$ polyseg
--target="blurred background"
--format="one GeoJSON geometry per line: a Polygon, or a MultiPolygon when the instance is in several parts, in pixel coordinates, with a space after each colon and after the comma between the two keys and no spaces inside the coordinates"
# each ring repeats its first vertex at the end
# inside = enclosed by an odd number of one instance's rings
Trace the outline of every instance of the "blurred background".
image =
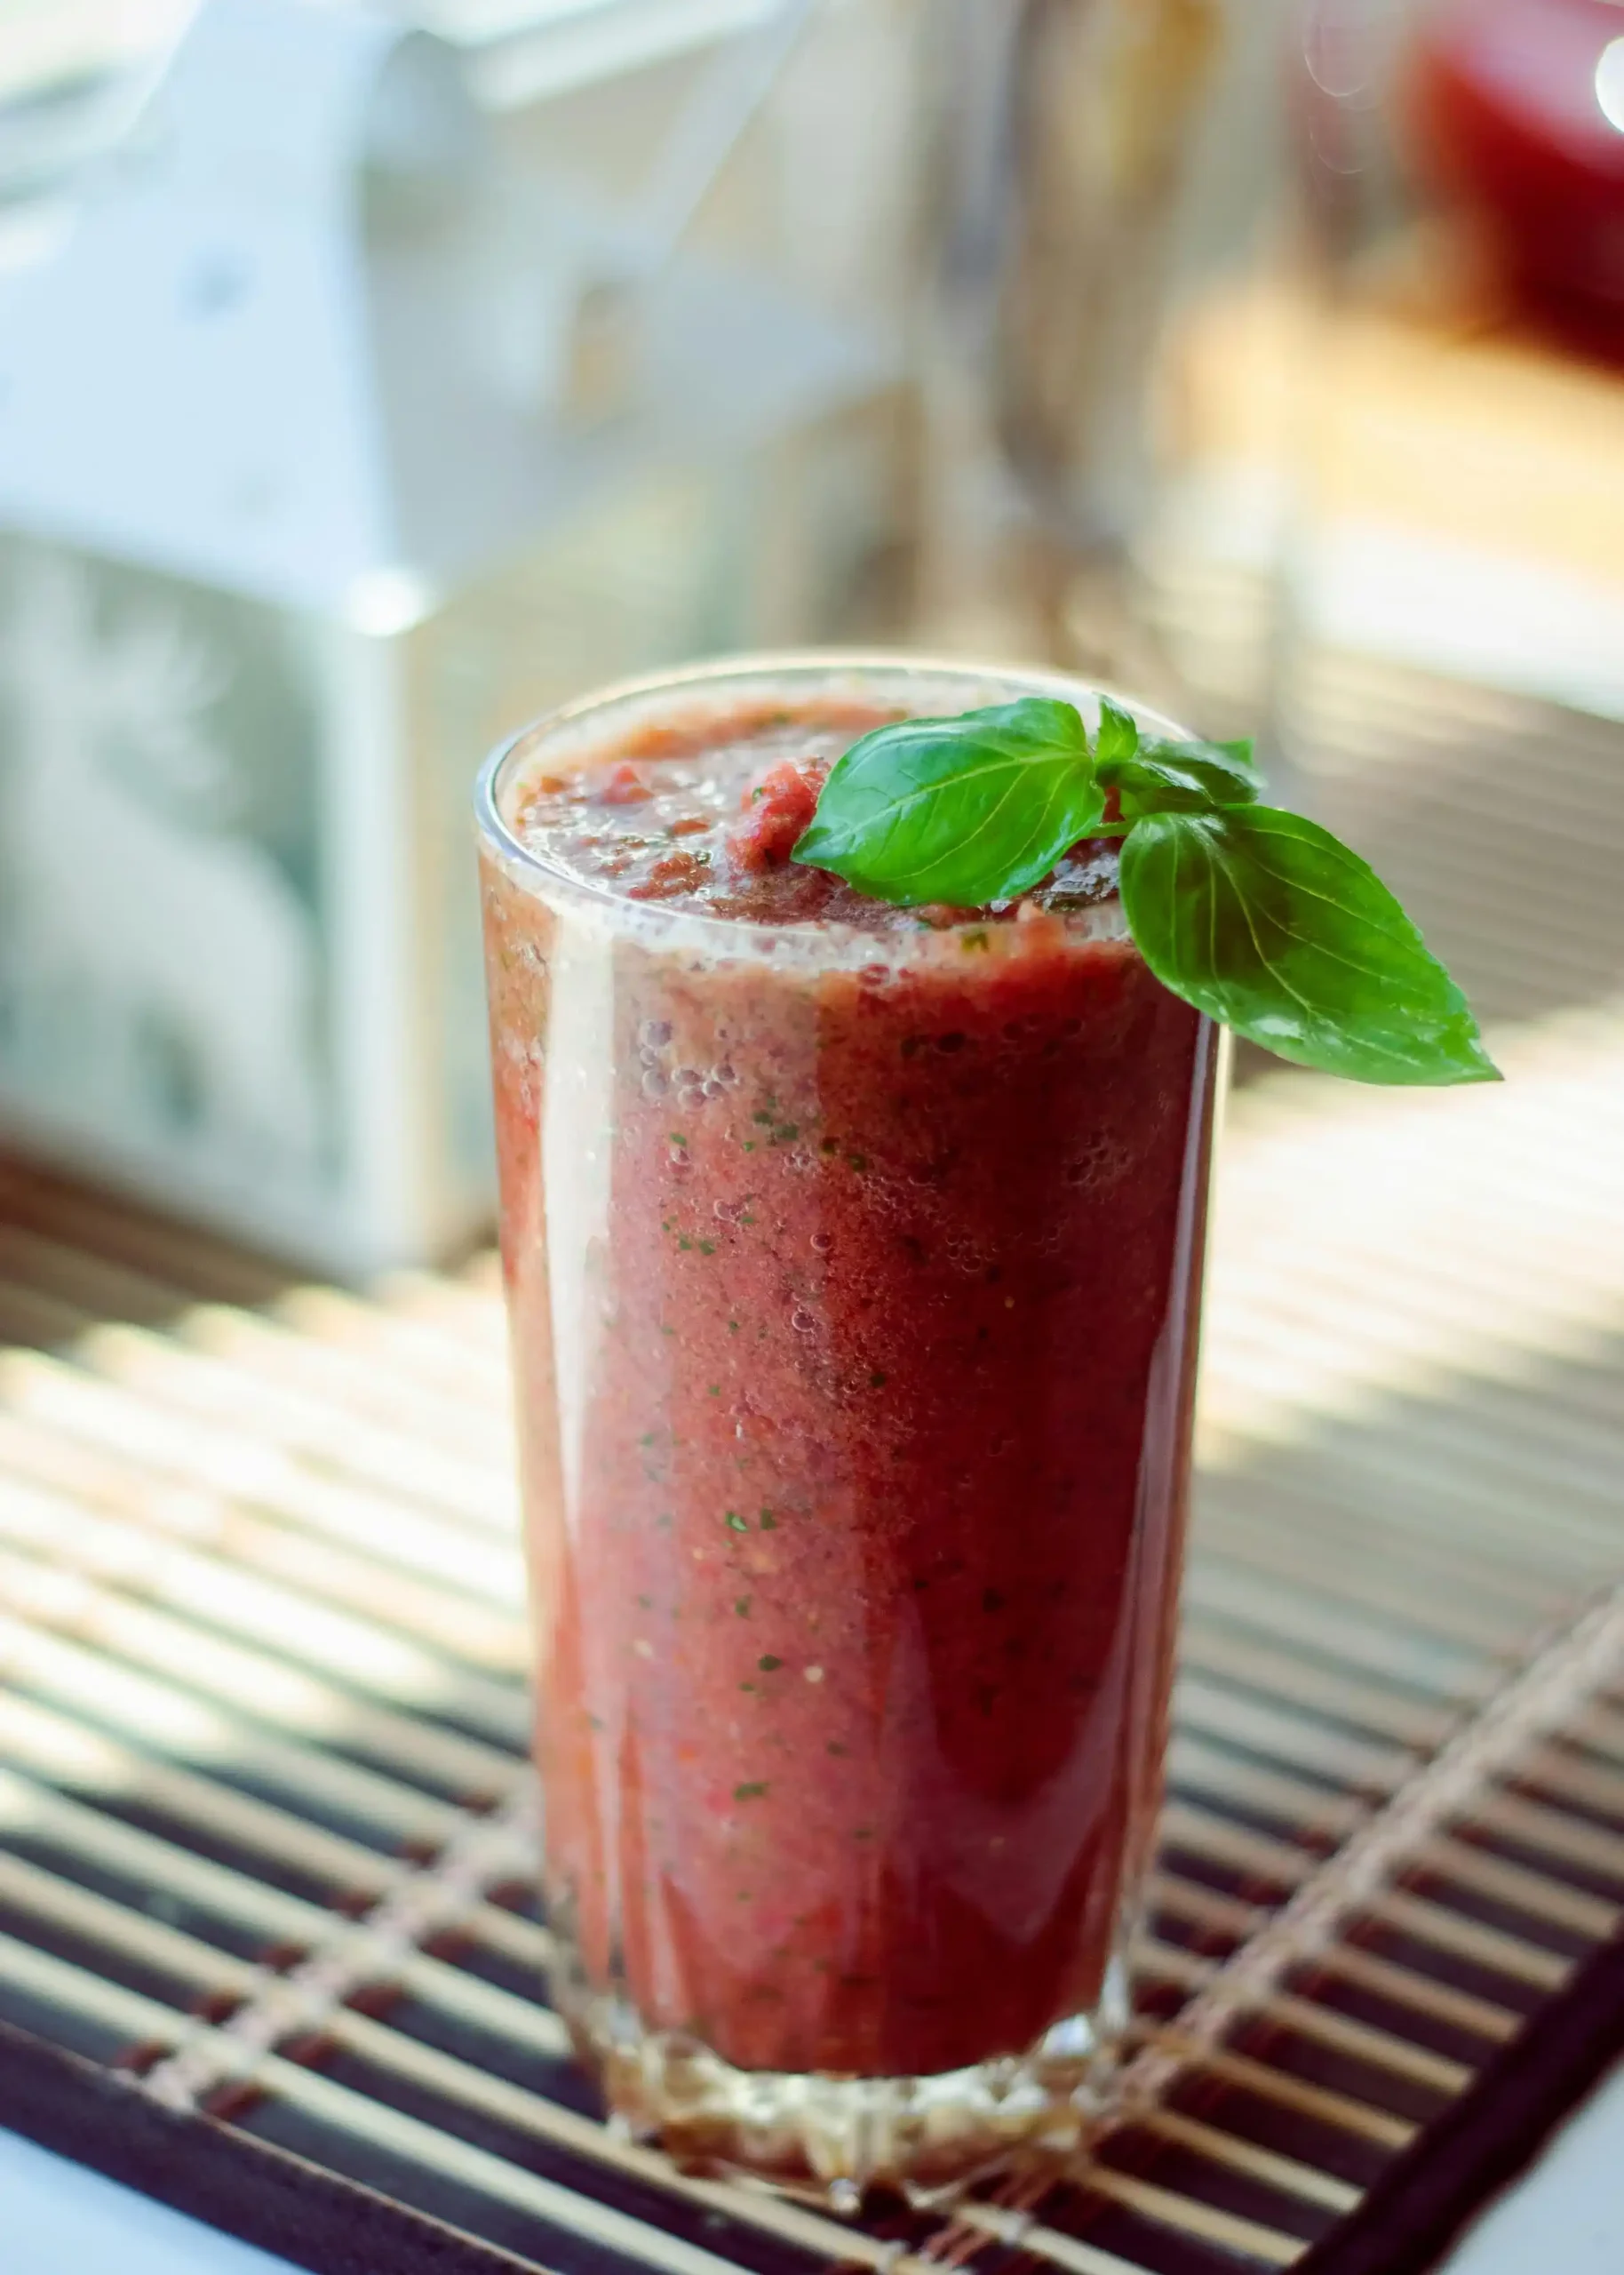
{"type": "Polygon", "coordinates": [[[486,1225],[491,1192],[466,795],[479,754],[520,719],[594,682],[729,647],[851,640],[1060,661],[1134,688],[1212,734],[1257,734],[1278,786],[1362,847],[1409,900],[1490,1021],[1524,1026],[1610,996],[1624,970],[1624,24],[1612,0],[0,0],[0,1126],[33,1158],[76,1165],[282,1252],[343,1273],[446,1255],[486,1225]]]}
{"type": "MultiPolygon", "coordinates": [[[[1254,735],[1275,788],[1370,856],[1472,996],[1507,1083],[1453,1093],[1364,1090],[1240,1052],[1220,1177],[1173,1792],[1140,2000],[1146,2041],[1205,2011],[1212,2054],[1045,2213],[1049,2263],[1201,2275],[1296,2262],[1564,1997],[1624,1925],[1624,18],[1619,0],[0,0],[0,2018],[550,2265],[569,2265],[631,2151],[582,2125],[529,1916],[525,1633],[490,1229],[493,1201],[469,790],[483,752],[532,713],[606,679],[739,646],[853,641],[1061,664],[1126,687],[1212,736],[1254,735]],[[412,1951],[388,2031],[349,2013],[374,1986],[342,1933],[369,1903],[412,1951]],[[235,2100],[242,2042],[211,2028],[238,1999],[281,2062],[235,2100]],[[1325,1889],[1368,1833],[1383,1861],[1352,1896],[1325,1889]],[[534,2198],[537,2140],[579,2193],[534,2198]]],[[[1588,2159],[1462,2275],[1522,2275],[1534,2227],[1577,2275],[1620,2265],[1617,2085],[1588,2159]]],[[[46,2095],[0,2061],[0,2120],[41,2131],[46,2095]]]]}

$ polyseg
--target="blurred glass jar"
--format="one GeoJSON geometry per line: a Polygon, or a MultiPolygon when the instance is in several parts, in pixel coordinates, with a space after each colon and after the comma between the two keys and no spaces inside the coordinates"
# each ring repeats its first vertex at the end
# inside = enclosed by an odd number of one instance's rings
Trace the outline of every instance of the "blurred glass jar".
{"type": "Polygon", "coordinates": [[[1211,89],[1225,30],[1221,0],[1023,0],[1007,20],[1000,101],[1005,163],[994,286],[992,385],[997,427],[1005,451],[1044,519],[1083,547],[1118,539],[1134,523],[1148,467],[1146,387],[1161,327],[1203,100],[1211,89]]]}
{"type": "MultiPolygon", "coordinates": [[[[931,376],[940,461],[971,469],[944,548],[941,494],[933,497],[933,564],[950,550],[960,585],[933,639],[1003,652],[1047,651],[1091,677],[1142,687],[1214,731],[1242,732],[1253,722],[1229,685],[1212,701],[1207,651],[1236,642],[1208,639],[1210,579],[1197,559],[1207,532],[1192,543],[1178,481],[1186,452],[1183,373],[1192,320],[1245,277],[1278,212],[1288,161],[1279,68],[1282,18],[1296,0],[1014,0],[1003,9],[958,0],[951,51],[956,60],[958,196],[949,274],[956,330],[931,376]],[[955,410],[949,451],[940,448],[943,397],[955,410]]],[[[1206,401],[1193,422],[1206,439],[1206,401]]]]}

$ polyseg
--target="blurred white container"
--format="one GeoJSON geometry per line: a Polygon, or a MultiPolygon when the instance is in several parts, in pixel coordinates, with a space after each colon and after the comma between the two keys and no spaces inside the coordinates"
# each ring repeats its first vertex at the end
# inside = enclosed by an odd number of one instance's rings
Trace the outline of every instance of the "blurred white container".
{"type": "Polygon", "coordinates": [[[899,336],[747,260],[706,257],[686,242],[685,227],[804,29],[805,5],[758,8],[689,72],[638,198],[617,203],[579,172],[519,173],[466,94],[451,50],[387,17],[294,0],[209,0],[129,137],[84,186],[71,233],[0,298],[0,1131],[267,1244],[346,1273],[440,1253],[479,1226],[490,1205],[484,1034],[466,792],[479,756],[500,730],[593,679],[731,643],[815,636],[864,551],[893,536],[899,336]]]}

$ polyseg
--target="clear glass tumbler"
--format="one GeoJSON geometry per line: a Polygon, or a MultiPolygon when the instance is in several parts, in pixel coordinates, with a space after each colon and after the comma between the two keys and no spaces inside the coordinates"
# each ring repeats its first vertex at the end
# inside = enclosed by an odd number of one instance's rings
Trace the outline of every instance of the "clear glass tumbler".
{"type": "Polygon", "coordinates": [[[1028,2144],[1063,2146],[1078,2136],[1127,2018],[1126,1961],[1159,1795],[1185,1506],[1216,1049],[1214,1029],[1150,976],[1109,898],[1055,914],[871,933],[835,925],[755,925],[622,896],[538,858],[512,825],[525,784],[747,714],[822,720],[955,712],[1031,691],[1096,704],[1075,682],[883,659],[816,656],[724,663],[585,700],[539,722],[490,759],[478,792],[503,1213],[533,1596],[546,1896],[560,1952],[553,1995],[620,2118],[691,2161],[750,2169],[850,2209],[874,2181],[924,2196],[1028,2144]]]}

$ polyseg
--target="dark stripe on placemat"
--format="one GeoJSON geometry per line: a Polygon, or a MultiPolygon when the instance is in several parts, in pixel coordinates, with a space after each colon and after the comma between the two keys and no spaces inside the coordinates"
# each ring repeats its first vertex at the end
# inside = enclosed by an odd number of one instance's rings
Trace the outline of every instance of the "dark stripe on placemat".
{"type": "Polygon", "coordinates": [[[176,2112],[159,2104],[126,2078],[0,2020],[0,2126],[317,2275],[534,2275],[536,2263],[445,2228],[433,2218],[203,2114],[176,2112]]]}
{"type": "Polygon", "coordinates": [[[1296,2275],[1421,2275],[1493,2195],[1526,2169],[1551,2134],[1624,2050],[1624,1934],[1593,1953],[1562,1995],[1549,2002],[1482,2072],[1475,2085],[1385,2171],[1353,2213],[1301,2261],[1296,2275]]]}

